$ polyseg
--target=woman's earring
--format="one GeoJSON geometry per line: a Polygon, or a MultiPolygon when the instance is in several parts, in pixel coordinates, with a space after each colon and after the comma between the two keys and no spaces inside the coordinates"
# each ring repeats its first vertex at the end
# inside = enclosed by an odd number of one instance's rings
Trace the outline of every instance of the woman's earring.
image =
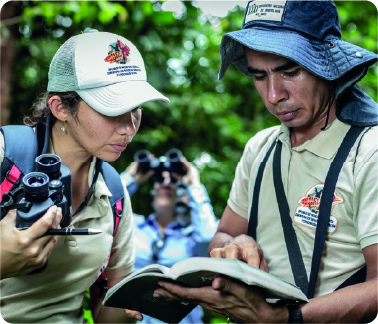
{"type": "Polygon", "coordinates": [[[62,121],[62,125],[61,130],[63,132],[65,132],[65,125],[66,121],[64,121],[66,120],[62,121]]]}

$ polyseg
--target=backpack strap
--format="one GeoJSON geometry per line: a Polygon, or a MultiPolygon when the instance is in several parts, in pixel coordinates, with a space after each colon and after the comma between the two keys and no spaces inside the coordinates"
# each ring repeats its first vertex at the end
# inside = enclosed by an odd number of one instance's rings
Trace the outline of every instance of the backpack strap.
{"type": "MultiPolygon", "coordinates": [[[[113,213],[114,221],[114,225],[113,236],[115,236],[118,225],[122,215],[122,210],[124,199],[124,190],[119,173],[107,162],[103,162],[101,170],[104,180],[107,186],[112,194],[112,196],[109,196],[109,201],[111,205],[113,213]]],[[[106,293],[108,289],[107,284],[107,279],[103,271],[96,281],[96,283],[99,289],[99,298],[103,297],[104,293],[106,293]]]]}
{"type": "Polygon", "coordinates": [[[2,200],[4,194],[19,186],[20,181],[24,175],[34,170],[34,164],[37,152],[37,138],[35,133],[31,127],[20,125],[9,125],[1,127],[1,132],[3,133],[5,146],[4,159],[1,165],[1,178],[0,191],[1,189],[0,203],[2,200]]]}
{"type": "Polygon", "coordinates": [[[101,172],[103,176],[105,182],[107,186],[112,194],[109,198],[110,203],[112,207],[114,218],[114,229],[113,236],[114,236],[119,223],[120,219],[122,215],[122,210],[124,198],[124,189],[120,177],[119,173],[108,163],[104,162],[102,166],[101,172]]]}

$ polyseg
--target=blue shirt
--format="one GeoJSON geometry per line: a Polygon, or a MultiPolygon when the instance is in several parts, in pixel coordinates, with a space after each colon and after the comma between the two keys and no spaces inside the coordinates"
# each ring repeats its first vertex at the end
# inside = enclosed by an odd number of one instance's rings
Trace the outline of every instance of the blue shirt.
{"type": "MultiPolygon", "coordinates": [[[[188,186],[189,207],[191,208],[191,222],[188,226],[184,227],[175,221],[169,224],[165,229],[165,235],[164,244],[157,255],[157,259],[153,259],[153,253],[152,244],[159,241],[159,234],[161,235],[154,213],[147,218],[142,215],[134,214],[134,230],[136,257],[135,262],[135,271],[153,263],[157,263],[169,267],[179,261],[190,257],[199,256],[207,256],[208,245],[211,239],[214,235],[218,226],[218,222],[213,212],[213,209],[205,187],[201,184],[200,186],[188,186]]],[[[203,312],[201,307],[197,306],[193,311],[184,318],[180,323],[202,323],[203,312]]],[[[138,186],[132,177],[129,177],[126,186],[131,196],[138,188],[138,186]]],[[[143,323],[164,323],[154,318],[144,315],[143,323]]]]}

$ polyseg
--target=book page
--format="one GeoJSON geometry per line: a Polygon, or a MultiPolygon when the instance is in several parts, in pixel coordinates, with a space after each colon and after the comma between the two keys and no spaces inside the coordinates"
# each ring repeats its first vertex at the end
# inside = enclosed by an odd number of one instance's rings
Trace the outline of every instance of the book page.
{"type": "Polygon", "coordinates": [[[170,270],[171,269],[167,267],[159,264],[151,264],[134,272],[130,275],[130,276],[134,277],[142,273],[158,273],[167,274],[170,270]]]}

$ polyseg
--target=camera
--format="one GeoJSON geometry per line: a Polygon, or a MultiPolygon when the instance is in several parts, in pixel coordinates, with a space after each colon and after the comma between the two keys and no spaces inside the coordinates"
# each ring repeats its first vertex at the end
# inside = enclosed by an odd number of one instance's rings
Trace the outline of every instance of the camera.
{"type": "MultiPolygon", "coordinates": [[[[142,150],[135,153],[134,157],[134,161],[138,162],[143,173],[146,173],[151,170],[155,171],[154,173],[155,181],[160,182],[164,180],[163,176],[163,172],[175,173],[179,175],[185,175],[187,172],[181,159],[183,155],[181,151],[177,149],[170,149],[165,155],[158,158],[153,157],[148,150],[142,150]]],[[[174,181],[174,178],[170,178],[174,181]]]]}
{"type": "Polygon", "coordinates": [[[58,156],[54,154],[42,154],[35,159],[35,172],[28,173],[23,177],[22,182],[16,189],[4,194],[1,209],[3,218],[10,209],[17,208],[16,227],[20,229],[24,229],[28,228],[35,222],[42,217],[51,206],[56,205],[62,209],[62,219],[60,225],[62,229],[70,225],[72,218],[72,189],[71,170],[64,164],[63,164],[58,156]]]}

